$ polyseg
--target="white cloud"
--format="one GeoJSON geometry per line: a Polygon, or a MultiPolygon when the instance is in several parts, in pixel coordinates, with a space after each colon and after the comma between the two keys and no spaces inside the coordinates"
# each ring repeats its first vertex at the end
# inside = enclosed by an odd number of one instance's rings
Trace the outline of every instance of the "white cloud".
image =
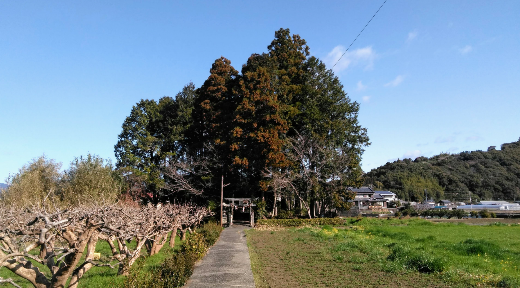
{"type": "Polygon", "coordinates": [[[422,155],[422,152],[419,150],[409,150],[411,151],[407,151],[403,156],[403,159],[409,158],[414,159],[422,155]]]}
{"type": "Polygon", "coordinates": [[[464,55],[472,51],[473,48],[471,47],[473,46],[467,45],[465,47],[461,48],[458,49],[461,54],[464,55]]]}
{"type": "Polygon", "coordinates": [[[414,31],[408,33],[408,36],[407,41],[409,42],[413,40],[417,37],[418,33],[415,29],[414,31]]]}
{"type": "Polygon", "coordinates": [[[386,87],[395,87],[399,85],[404,80],[404,76],[402,75],[398,75],[395,79],[389,82],[384,85],[386,87]]]}
{"type": "Polygon", "coordinates": [[[357,91],[361,91],[366,89],[367,87],[367,86],[362,84],[362,81],[358,81],[357,86],[357,91]]]}
{"type": "Polygon", "coordinates": [[[447,137],[437,137],[435,141],[436,144],[447,143],[451,143],[455,141],[455,137],[453,136],[449,136],[447,137]]]}
{"type": "Polygon", "coordinates": [[[344,46],[338,45],[330,52],[327,55],[324,59],[324,61],[328,67],[332,68],[336,63],[336,65],[333,69],[335,73],[345,70],[351,66],[355,66],[359,65],[364,66],[364,69],[369,69],[373,68],[373,63],[377,55],[370,45],[363,48],[356,49],[352,51],[348,51],[343,55],[346,49],[344,46]]]}
{"type": "Polygon", "coordinates": [[[362,99],[365,103],[366,101],[366,103],[370,101],[371,96],[363,96],[362,99]]]}

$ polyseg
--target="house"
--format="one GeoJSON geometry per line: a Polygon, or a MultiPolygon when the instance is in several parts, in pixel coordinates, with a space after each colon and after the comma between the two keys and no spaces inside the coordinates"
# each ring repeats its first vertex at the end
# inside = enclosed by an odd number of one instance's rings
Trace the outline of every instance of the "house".
{"type": "Polygon", "coordinates": [[[439,203],[438,207],[439,206],[451,206],[453,205],[451,201],[447,200],[440,200],[439,203]]]}
{"type": "Polygon", "coordinates": [[[392,192],[388,191],[375,191],[370,187],[363,187],[357,188],[349,187],[348,190],[356,194],[354,199],[349,202],[354,202],[354,206],[360,209],[386,208],[388,207],[388,202],[397,200],[396,194],[392,192]]]}
{"type": "Polygon", "coordinates": [[[381,195],[377,197],[381,197],[387,201],[387,202],[394,201],[398,200],[397,195],[395,193],[388,191],[375,191],[374,194],[376,194],[381,195]]]}

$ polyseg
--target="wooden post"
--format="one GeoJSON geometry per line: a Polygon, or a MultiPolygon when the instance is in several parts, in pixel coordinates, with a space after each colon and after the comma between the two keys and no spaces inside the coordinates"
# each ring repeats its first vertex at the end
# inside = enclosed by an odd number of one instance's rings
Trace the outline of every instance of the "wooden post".
{"type": "Polygon", "coordinates": [[[222,228],[223,226],[223,183],[224,177],[222,173],[221,182],[221,194],[220,211],[220,224],[222,228]]]}
{"type": "Polygon", "coordinates": [[[252,204],[250,202],[249,206],[250,212],[250,226],[253,227],[254,227],[254,213],[252,204]]]}

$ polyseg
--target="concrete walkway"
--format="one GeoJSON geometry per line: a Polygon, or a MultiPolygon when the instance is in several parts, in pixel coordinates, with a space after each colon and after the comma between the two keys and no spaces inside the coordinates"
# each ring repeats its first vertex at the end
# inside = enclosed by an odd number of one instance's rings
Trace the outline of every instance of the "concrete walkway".
{"type": "Polygon", "coordinates": [[[246,239],[244,231],[251,227],[240,225],[234,225],[224,229],[218,241],[208,252],[203,259],[196,264],[194,270],[193,274],[184,287],[189,288],[222,287],[255,287],[246,239]]]}

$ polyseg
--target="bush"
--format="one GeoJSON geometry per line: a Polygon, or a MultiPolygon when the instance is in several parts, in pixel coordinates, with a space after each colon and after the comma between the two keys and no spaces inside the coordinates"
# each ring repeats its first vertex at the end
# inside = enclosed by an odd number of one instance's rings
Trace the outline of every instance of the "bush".
{"type": "Polygon", "coordinates": [[[162,282],[157,287],[182,287],[190,277],[192,275],[194,266],[197,259],[196,254],[192,253],[178,253],[165,260],[158,270],[156,275],[161,277],[155,277],[158,282],[162,282]]]}
{"type": "Polygon", "coordinates": [[[410,203],[406,203],[403,207],[399,208],[399,210],[403,216],[418,216],[419,214],[419,213],[410,203]]]}
{"type": "Polygon", "coordinates": [[[102,203],[111,204],[116,202],[121,193],[120,189],[121,183],[117,178],[110,161],[107,161],[97,156],[88,154],[86,157],[80,157],[71,162],[69,169],[64,172],[61,183],[61,188],[59,194],[62,204],[69,206],[76,206],[87,203],[102,203]]]}
{"type": "Polygon", "coordinates": [[[278,215],[274,218],[281,219],[290,219],[295,218],[294,211],[290,210],[289,211],[283,210],[278,213],[278,215]]]}
{"type": "Polygon", "coordinates": [[[220,225],[215,222],[211,222],[205,223],[203,227],[198,230],[198,234],[199,233],[203,236],[206,247],[210,247],[214,245],[218,239],[223,229],[220,225]]]}
{"type": "Polygon", "coordinates": [[[195,233],[188,235],[179,252],[166,259],[152,274],[140,273],[144,265],[133,265],[137,268],[132,268],[132,272],[125,282],[124,287],[133,288],[140,287],[161,288],[166,287],[171,288],[183,286],[193,273],[195,262],[204,256],[208,248],[214,244],[218,239],[223,228],[214,222],[208,222],[195,233]]]}
{"type": "Polygon", "coordinates": [[[479,211],[478,215],[482,218],[491,218],[492,216],[490,212],[486,209],[479,211]]]}
{"type": "Polygon", "coordinates": [[[53,160],[48,159],[44,156],[32,160],[29,164],[22,167],[17,174],[8,178],[7,183],[9,186],[2,194],[2,201],[7,205],[20,208],[24,208],[34,206],[52,209],[54,204],[59,202],[59,198],[56,194],[62,174],[60,173],[61,163],[57,163],[53,160]]]}
{"type": "Polygon", "coordinates": [[[205,254],[207,248],[205,244],[205,240],[203,235],[199,233],[192,233],[194,234],[189,234],[185,241],[182,245],[181,252],[183,254],[193,254],[196,260],[202,259],[202,258],[205,254]]]}
{"type": "Polygon", "coordinates": [[[465,211],[460,209],[455,209],[450,211],[450,218],[453,217],[460,219],[468,215],[469,214],[465,211]]]}
{"type": "Polygon", "coordinates": [[[315,218],[311,219],[260,219],[256,224],[257,227],[299,227],[303,226],[324,225],[346,225],[348,220],[340,218],[315,218]]]}
{"type": "Polygon", "coordinates": [[[268,213],[266,209],[267,204],[265,203],[267,202],[263,201],[259,200],[261,201],[257,201],[253,204],[257,205],[253,207],[255,207],[255,217],[258,219],[262,219],[266,217],[268,213]]]}
{"type": "Polygon", "coordinates": [[[18,173],[8,179],[9,186],[4,193],[3,200],[8,205],[21,208],[35,206],[49,209],[62,208],[81,205],[86,203],[109,204],[115,203],[120,195],[121,181],[114,171],[111,163],[97,156],[89,154],[85,157],[76,158],[65,172],[60,172],[61,163],[57,163],[43,156],[34,160],[20,169],[18,173]]]}

